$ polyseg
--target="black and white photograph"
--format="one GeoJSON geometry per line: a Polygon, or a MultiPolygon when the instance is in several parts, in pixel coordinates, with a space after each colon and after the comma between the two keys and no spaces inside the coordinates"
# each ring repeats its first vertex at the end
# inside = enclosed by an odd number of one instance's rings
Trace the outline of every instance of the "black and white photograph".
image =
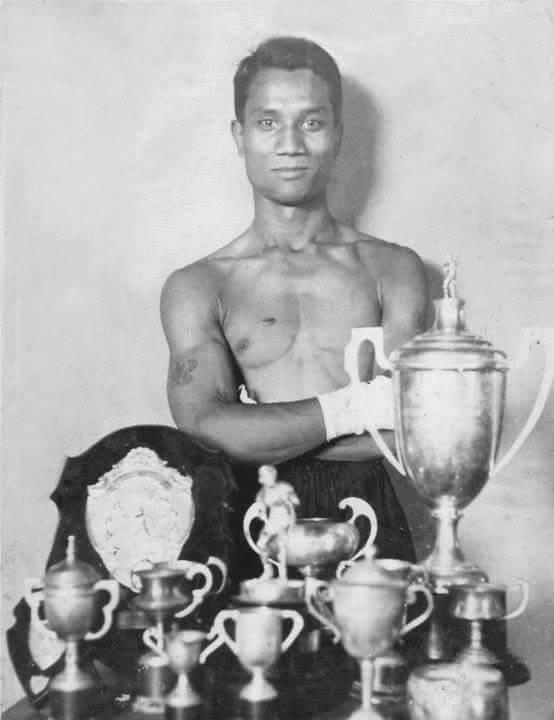
{"type": "Polygon", "coordinates": [[[546,0],[6,0],[1,4],[2,176],[1,707],[3,720],[462,720],[554,720],[554,391],[554,1],[546,0]]]}

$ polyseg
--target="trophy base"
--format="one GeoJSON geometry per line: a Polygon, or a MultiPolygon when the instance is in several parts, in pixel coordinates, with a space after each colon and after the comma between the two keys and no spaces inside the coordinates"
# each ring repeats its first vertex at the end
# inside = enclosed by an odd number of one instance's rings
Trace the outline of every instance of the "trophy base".
{"type": "Polygon", "coordinates": [[[134,713],[137,713],[149,715],[163,715],[165,708],[165,704],[163,699],[154,698],[146,696],[139,695],[135,699],[132,705],[132,709],[134,713]]]}
{"type": "Polygon", "coordinates": [[[166,704],[164,714],[165,720],[206,720],[206,712],[204,706],[201,704],[181,706],[166,704]]]}
{"type": "Polygon", "coordinates": [[[72,691],[50,690],[49,695],[49,701],[50,711],[49,716],[50,720],[78,720],[91,717],[91,709],[95,708],[95,702],[98,691],[94,686],[89,688],[72,691]]]}

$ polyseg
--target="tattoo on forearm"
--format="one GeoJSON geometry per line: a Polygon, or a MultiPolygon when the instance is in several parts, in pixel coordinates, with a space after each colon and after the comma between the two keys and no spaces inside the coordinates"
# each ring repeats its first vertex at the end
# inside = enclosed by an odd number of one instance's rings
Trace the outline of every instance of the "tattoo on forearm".
{"type": "Polygon", "coordinates": [[[183,386],[189,384],[193,381],[192,373],[197,368],[198,364],[196,360],[191,358],[186,360],[173,362],[170,369],[169,376],[169,384],[172,386],[183,386]]]}

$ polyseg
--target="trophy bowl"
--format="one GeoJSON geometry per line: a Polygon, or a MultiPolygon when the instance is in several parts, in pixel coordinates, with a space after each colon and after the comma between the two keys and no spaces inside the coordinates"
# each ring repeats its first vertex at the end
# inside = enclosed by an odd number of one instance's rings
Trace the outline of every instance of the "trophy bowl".
{"type": "MultiPolygon", "coordinates": [[[[283,539],[277,535],[270,537],[266,547],[271,561],[277,564],[281,542],[283,540],[287,566],[295,567],[306,577],[318,577],[325,568],[335,566],[346,560],[354,560],[364,555],[365,551],[374,541],[377,531],[377,517],[369,504],[360,498],[351,497],[340,500],[339,509],[351,508],[352,514],[348,521],[344,521],[327,518],[299,518],[287,530],[283,539]],[[359,550],[360,534],[354,523],[360,516],[368,519],[370,526],[369,538],[359,550]]],[[[261,550],[251,536],[250,525],[255,518],[267,522],[266,508],[258,502],[254,502],[245,514],[243,524],[244,532],[249,545],[259,555],[261,550]]]]}
{"type": "MultiPolygon", "coordinates": [[[[355,552],[359,542],[359,533],[355,526],[345,522],[336,521],[326,518],[300,518],[288,531],[285,544],[287,564],[298,568],[303,572],[309,575],[314,575],[327,565],[334,565],[352,556],[355,552]]],[[[269,542],[268,547],[274,558],[277,554],[278,548],[274,540],[269,542]]]]}

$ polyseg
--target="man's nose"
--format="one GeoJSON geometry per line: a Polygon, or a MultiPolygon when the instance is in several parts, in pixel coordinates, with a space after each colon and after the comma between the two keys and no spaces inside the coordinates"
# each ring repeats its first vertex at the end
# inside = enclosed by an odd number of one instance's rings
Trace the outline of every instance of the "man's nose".
{"type": "Polygon", "coordinates": [[[305,145],[301,130],[296,126],[284,126],[279,134],[276,149],[277,154],[289,155],[302,154],[305,152],[305,145]]]}

